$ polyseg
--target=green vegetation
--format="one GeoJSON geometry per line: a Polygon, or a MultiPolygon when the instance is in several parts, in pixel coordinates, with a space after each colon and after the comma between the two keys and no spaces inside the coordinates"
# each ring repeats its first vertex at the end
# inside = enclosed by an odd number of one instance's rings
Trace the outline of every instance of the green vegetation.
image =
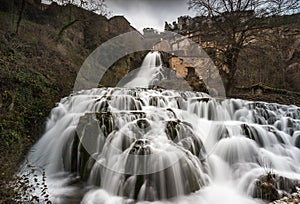
{"type": "MultiPolygon", "coordinates": [[[[31,53],[26,50],[29,47],[28,42],[22,42],[16,37],[12,37],[8,34],[9,37],[2,35],[0,40],[1,44],[0,54],[1,58],[0,65],[0,144],[1,153],[0,160],[2,164],[0,168],[1,179],[0,197],[10,203],[18,196],[13,189],[17,187],[23,193],[27,192],[28,187],[21,178],[16,178],[13,176],[17,169],[20,161],[24,158],[24,154],[34,141],[36,141],[41,134],[45,120],[51,109],[55,105],[55,101],[59,100],[59,91],[63,88],[54,84],[52,79],[47,76],[42,70],[34,69],[39,66],[38,62],[30,57],[31,53]],[[8,185],[12,179],[13,184],[8,185]]],[[[33,200],[38,198],[29,198],[33,200]]]]}
{"type": "MultiPolygon", "coordinates": [[[[129,23],[122,27],[122,31],[109,22],[107,18],[71,5],[61,7],[56,4],[49,6],[43,11],[40,4],[33,4],[26,0],[20,21],[19,14],[20,2],[16,1],[5,0],[0,7],[0,131],[0,177],[0,203],[17,203],[16,192],[12,189],[16,189],[29,196],[26,202],[42,202],[31,196],[27,178],[21,178],[14,176],[31,145],[42,135],[47,118],[51,110],[61,98],[69,95],[72,91],[77,73],[85,58],[98,46],[105,41],[124,32],[132,30],[129,23]],[[74,23],[70,24],[70,17],[69,12],[72,8],[72,16],[79,20],[74,23]],[[110,30],[105,30],[105,26],[109,26],[110,30]],[[16,25],[18,30],[16,34],[16,25]],[[21,184],[22,188],[17,185],[21,184]]],[[[46,198],[42,203],[47,203],[46,198]]]]}

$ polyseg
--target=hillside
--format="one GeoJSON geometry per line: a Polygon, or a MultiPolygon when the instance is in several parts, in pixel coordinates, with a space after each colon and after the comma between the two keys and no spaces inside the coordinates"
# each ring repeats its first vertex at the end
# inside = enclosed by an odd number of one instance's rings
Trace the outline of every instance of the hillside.
{"type": "Polygon", "coordinates": [[[0,128],[0,160],[1,164],[0,171],[0,202],[10,199],[11,193],[5,186],[17,169],[19,163],[24,157],[28,149],[39,137],[44,130],[45,121],[51,110],[61,98],[69,95],[72,91],[77,73],[86,57],[98,46],[109,39],[120,34],[134,30],[126,19],[120,15],[109,19],[104,16],[98,15],[71,5],[59,6],[54,3],[48,6],[43,5],[36,1],[25,0],[24,9],[17,34],[16,32],[20,9],[22,5],[20,1],[5,0],[1,2],[0,9],[0,128]]]}

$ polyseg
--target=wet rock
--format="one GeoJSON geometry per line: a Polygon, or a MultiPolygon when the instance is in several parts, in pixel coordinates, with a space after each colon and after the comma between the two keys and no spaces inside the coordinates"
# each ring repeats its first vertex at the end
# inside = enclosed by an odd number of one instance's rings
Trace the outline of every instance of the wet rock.
{"type": "Polygon", "coordinates": [[[297,181],[284,177],[283,177],[270,172],[258,178],[255,185],[256,185],[255,188],[253,196],[254,198],[258,198],[271,202],[277,200],[281,198],[285,195],[289,195],[292,193],[297,191],[297,186],[299,185],[297,181]]]}
{"type": "Polygon", "coordinates": [[[295,146],[299,148],[300,148],[300,131],[296,131],[295,133],[294,131],[293,137],[295,137],[295,146]]]}
{"type": "Polygon", "coordinates": [[[242,124],[241,127],[243,131],[243,134],[248,138],[253,140],[261,147],[262,147],[266,144],[264,144],[262,136],[259,134],[255,128],[246,124],[242,124]]]}
{"type": "Polygon", "coordinates": [[[293,193],[285,196],[280,199],[269,203],[270,204],[296,204],[300,203],[300,191],[293,193]]]}
{"type": "Polygon", "coordinates": [[[218,134],[217,139],[217,141],[219,141],[223,139],[231,137],[229,135],[228,129],[227,128],[223,126],[219,126],[218,129],[218,131],[217,136],[218,134]]]}
{"type": "Polygon", "coordinates": [[[152,106],[159,106],[161,102],[162,103],[166,103],[165,98],[160,96],[151,96],[149,100],[149,105],[152,106]]]}
{"type": "Polygon", "coordinates": [[[165,131],[167,135],[172,141],[176,139],[178,135],[178,130],[177,132],[176,126],[181,122],[178,120],[174,120],[170,121],[167,121],[166,123],[166,127],[165,131]]]}
{"type": "Polygon", "coordinates": [[[114,124],[114,119],[112,113],[108,112],[102,112],[100,113],[95,113],[97,121],[97,122],[103,133],[106,138],[113,130],[115,125],[114,124]]]}
{"type": "Polygon", "coordinates": [[[141,129],[145,129],[149,127],[150,125],[150,123],[145,119],[139,119],[137,122],[137,126],[141,129]]]}
{"type": "Polygon", "coordinates": [[[184,156],[178,159],[178,161],[172,165],[162,169],[158,164],[163,166],[165,162],[169,162],[168,160],[170,156],[168,152],[163,152],[149,164],[149,160],[144,158],[152,154],[157,154],[157,152],[153,152],[151,148],[151,142],[148,140],[136,140],[129,154],[141,156],[126,161],[126,168],[136,168],[138,169],[148,165],[155,165],[153,173],[143,174],[135,174],[125,175],[123,187],[122,186],[120,194],[126,197],[139,201],[153,201],[173,198],[180,195],[189,194],[198,190],[206,184],[205,176],[200,174],[199,170],[190,156],[184,156]],[[175,174],[178,170],[181,174],[175,174]]]}
{"type": "MultiPolygon", "coordinates": [[[[167,108],[166,110],[169,117],[172,118],[177,118],[176,114],[175,113],[171,108],[167,108]]],[[[179,104],[178,106],[180,107],[179,104]]]]}
{"type": "MultiPolygon", "coordinates": [[[[166,128],[170,141],[166,141],[166,145],[168,149],[154,145],[153,141],[139,136],[139,132],[144,133],[151,127],[152,121],[146,118],[146,113],[137,111],[125,111],[121,112],[110,112],[88,113],[81,117],[78,124],[75,132],[68,143],[71,148],[66,148],[65,161],[70,161],[68,171],[73,172],[80,176],[81,181],[105,188],[105,177],[117,178],[119,187],[114,193],[118,195],[126,197],[135,201],[151,201],[169,199],[182,195],[189,194],[198,190],[203,186],[207,185],[205,166],[205,161],[201,162],[194,156],[202,153],[204,147],[201,141],[193,132],[191,124],[177,120],[166,122],[166,128]],[[105,152],[107,141],[121,152],[116,152],[120,160],[118,164],[121,170],[120,172],[111,170],[110,168],[103,168],[104,161],[94,162],[100,154],[107,154],[108,158],[112,158],[110,154],[115,154],[115,152],[105,152]],[[129,123],[125,124],[124,129],[118,126],[118,119],[121,118],[121,124],[129,119],[129,123]],[[135,132],[131,136],[130,131],[135,132]]],[[[175,114],[175,113],[169,110],[170,114],[175,114]]]]}
{"type": "Polygon", "coordinates": [[[276,188],[276,186],[275,175],[271,174],[268,174],[268,175],[260,177],[256,183],[255,189],[253,197],[256,198],[258,198],[269,201],[273,201],[279,199],[280,197],[280,196],[276,188]]]}
{"type": "Polygon", "coordinates": [[[151,151],[149,145],[150,144],[149,140],[143,139],[138,139],[140,140],[136,140],[131,150],[130,149],[130,154],[139,155],[147,155],[151,154],[151,151]]]}
{"type": "Polygon", "coordinates": [[[110,109],[109,104],[107,100],[109,100],[104,98],[104,97],[102,97],[98,99],[94,102],[98,104],[97,109],[98,112],[105,112],[109,111],[109,107],[110,109]]]}
{"type": "Polygon", "coordinates": [[[190,103],[199,102],[206,102],[206,103],[211,100],[213,99],[207,97],[203,97],[201,98],[194,98],[190,100],[190,103]]]}
{"type": "Polygon", "coordinates": [[[202,157],[205,153],[206,152],[203,144],[200,138],[196,136],[193,132],[190,124],[185,122],[181,122],[180,120],[173,120],[171,121],[167,121],[165,131],[169,139],[183,147],[187,150],[188,150],[193,154],[197,156],[201,156],[202,157]]]}
{"type": "Polygon", "coordinates": [[[103,112],[101,113],[88,113],[81,117],[73,135],[68,141],[63,154],[64,167],[66,171],[73,172],[81,176],[83,180],[87,180],[89,176],[91,170],[95,162],[95,160],[91,155],[98,153],[99,149],[101,152],[107,137],[114,129],[114,121],[112,113],[108,112],[103,112]]]}

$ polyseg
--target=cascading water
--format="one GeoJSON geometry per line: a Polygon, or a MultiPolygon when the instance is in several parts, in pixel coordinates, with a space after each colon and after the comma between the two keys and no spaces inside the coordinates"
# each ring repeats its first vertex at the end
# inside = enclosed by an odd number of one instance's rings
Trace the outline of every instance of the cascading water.
{"type": "MultiPolygon", "coordinates": [[[[183,92],[159,89],[155,90],[142,88],[102,88],[81,91],[63,99],[52,111],[46,127],[46,132],[28,155],[28,163],[45,168],[49,187],[50,199],[55,203],[131,203],[138,202],[143,203],[147,201],[158,203],[248,204],[263,203],[261,199],[263,193],[259,186],[263,176],[271,172],[284,182],[277,182],[280,194],[288,190],[287,183],[300,179],[300,107],[246,101],[235,99],[217,100],[204,93],[194,92],[183,92]]],[[[157,52],[148,54],[138,75],[145,80],[144,86],[148,86],[158,73],[157,69],[162,63],[157,52]],[[153,64],[155,60],[154,70],[144,70],[145,63],[153,64]]],[[[134,86],[138,81],[128,82],[128,87],[134,86]]]]}
{"type": "Polygon", "coordinates": [[[139,87],[148,88],[154,85],[157,81],[162,79],[163,78],[162,67],[162,61],[160,53],[157,51],[152,51],[154,52],[149,52],[146,56],[143,62],[141,67],[137,70],[139,70],[135,78],[129,82],[124,85],[124,87],[131,88],[139,87]]]}

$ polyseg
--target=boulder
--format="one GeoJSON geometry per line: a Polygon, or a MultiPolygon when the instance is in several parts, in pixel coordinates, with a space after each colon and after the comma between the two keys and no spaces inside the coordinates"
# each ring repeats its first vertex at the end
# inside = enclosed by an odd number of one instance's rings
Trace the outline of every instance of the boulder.
{"type": "Polygon", "coordinates": [[[268,172],[267,174],[260,176],[257,180],[255,184],[255,188],[253,192],[253,197],[255,198],[259,198],[267,201],[270,202],[277,200],[281,198],[285,195],[287,195],[297,191],[297,186],[299,185],[298,181],[292,180],[292,179],[268,172]]]}

